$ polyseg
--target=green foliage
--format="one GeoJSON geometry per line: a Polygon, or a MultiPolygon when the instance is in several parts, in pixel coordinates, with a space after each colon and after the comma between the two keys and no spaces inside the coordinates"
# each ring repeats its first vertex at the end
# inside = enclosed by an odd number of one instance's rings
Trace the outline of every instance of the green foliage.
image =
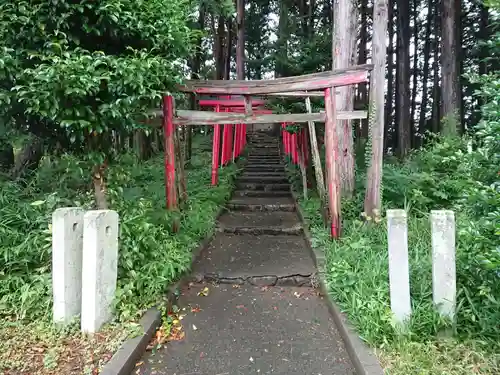
{"type": "Polygon", "coordinates": [[[99,2],[85,0],[73,1],[58,0],[48,1],[27,1],[13,2],[0,0],[0,114],[6,122],[29,127],[34,133],[47,135],[59,132],[62,127],[72,143],[94,132],[100,133],[109,129],[126,129],[134,126],[147,110],[159,106],[161,96],[179,79],[182,72],[180,65],[181,59],[189,53],[191,46],[191,30],[186,26],[193,7],[188,0],[176,0],[168,1],[118,0],[99,2]]]}
{"type": "MultiPolygon", "coordinates": [[[[498,72],[480,76],[468,76],[469,80],[482,88],[475,94],[483,98],[482,118],[476,129],[473,137],[446,137],[433,139],[424,149],[413,152],[405,162],[387,160],[383,173],[383,199],[385,208],[405,208],[409,215],[409,249],[410,277],[413,313],[407,331],[402,335],[392,324],[389,296],[388,272],[387,232],[384,222],[377,225],[367,225],[358,218],[363,205],[365,174],[358,174],[358,194],[351,200],[343,201],[344,236],[339,242],[332,242],[326,229],[322,226],[318,199],[313,198],[301,203],[311,224],[315,245],[325,250],[327,261],[326,276],[331,293],[358,329],[364,340],[382,349],[382,356],[394,373],[459,374],[479,373],[494,374],[500,370],[500,360],[492,353],[498,350],[500,310],[500,176],[500,79],[498,72]],[[431,247],[429,211],[443,208],[455,211],[457,230],[457,320],[455,324],[439,317],[432,303],[431,247]],[[451,329],[455,336],[451,343],[442,343],[436,336],[444,329],[451,329]],[[448,361],[444,366],[436,364],[435,358],[447,355],[457,359],[448,361]],[[419,355],[413,351],[420,347],[419,355]]],[[[499,33],[492,40],[500,40],[499,33]]]]}
{"type": "MultiPolygon", "coordinates": [[[[234,164],[221,170],[219,186],[207,189],[210,184],[210,155],[198,146],[187,174],[189,200],[180,215],[181,228],[178,234],[171,233],[173,214],[165,211],[163,159],[160,155],[147,162],[140,161],[133,155],[128,154],[118,157],[110,170],[107,183],[111,207],[119,212],[120,218],[119,277],[116,297],[116,307],[120,319],[124,320],[136,318],[140,312],[158,301],[167,285],[176,279],[191,264],[191,251],[215,225],[215,213],[230,195],[232,177],[236,171],[234,164]]],[[[72,156],[65,156],[59,159],[46,158],[26,188],[11,182],[0,182],[0,258],[0,319],[47,319],[51,313],[51,232],[50,227],[52,211],[58,207],[71,206],[90,207],[93,201],[87,172],[93,164],[92,159],[79,160],[72,156]]]]}

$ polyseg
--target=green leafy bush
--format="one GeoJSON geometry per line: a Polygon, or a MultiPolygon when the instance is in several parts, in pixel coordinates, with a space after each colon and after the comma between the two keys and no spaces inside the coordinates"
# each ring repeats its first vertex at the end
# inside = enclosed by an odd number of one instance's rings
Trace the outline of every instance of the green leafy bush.
{"type": "MultiPolygon", "coordinates": [[[[163,156],[158,156],[145,162],[130,154],[120,155],[110,169],[107,183],[111,207],[120,214],[120,232],[118,286],[116,297],[116,307],[120,320],[135,319],[141,311],[155,303],[161,298],[167,285],[176,279],[191,264],[191,250],[196,247],[203,237],[214,228],[216,212],[230,196],[232,178],[236,172],[236,166],[232,165],[221,170],[218,187],[210,187],[210,153],[201,151],[202,147],[196,146],[191,165],[187,170],[188,192],[189,198],[180,215],[180,231],[175,234],[171,232],[173,215],[165,210],[163,156]]],[[[47,157],[26,187],[10,182],[0,182],[0,273],[0,319],[49,319],[51,312],[51,214],[57,207],[76,206],[91,208],[93,201],[88,171],[93,159],[79,159],[67,155],[60,158],[47,157]]]]}
{"type": "Polygon", "coordinates": [[[192,46],[192,33],[188,25],[193,10],[191,2],[183,0],[168,1],[116,0],[106,2],[53,0],[49,1],[0,1],[0,112],[3,122],[25,128],[37,135],[49,138],[67,139],[68,143],[81,142],[95,132],[101,133],[109,129],[120,130],[136,127],[137,119],[145,117],[148,110],[159,106],[161,96],[182,77],[181,59],[187,56],[192,46]]]}

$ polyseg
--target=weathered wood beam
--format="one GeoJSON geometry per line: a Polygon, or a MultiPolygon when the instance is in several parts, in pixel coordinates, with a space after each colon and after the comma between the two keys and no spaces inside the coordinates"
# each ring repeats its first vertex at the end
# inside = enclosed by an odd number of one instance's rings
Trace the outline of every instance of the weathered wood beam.
{"type": "MultiPolygon", "coordinates": [[[[297,76],[278,78],[270,80],[187,80],[185,84],[178,86],[181,90],[191,92],[192,88],[209,87],[240,88],[239,87],[253,88],[268,85],[277,85],[302,82],[339,75],[342,75],[349,72],[358,72],[363,71],[367,72],[371,71],[373,66],[370,64],[354,66],[346,69],[339,69],[328,71],[297,76]]],[[[298,90],[299,92],[305,90],[298,90]]]]}
{"type": "MultiPolygon", "coordinates": [[[[174,119],[175,125],[203,125],[226,124],[257,124],[280,123],[288,122],[299,123],[305,123],[309,121],[320,122],[325,122],[325,113],[309,113],[287,114],[256,114],[250,115],[241,113],[217,113],[205,111],[196,111],[178,110],[174,119]]],[[[338,112],[337,119],[350,120],[363,118],[367,117],[367,111],[350,111],[348,112],[338,112]]]]}
{"type": "Polygon", "coordinates": [[[275,81],[265,81],[260,85],[233,87],[226,87],[222,86],[216,87],[197,87],[183,90],[189,92],[194,90],[197,93],[208,93],[226,95],[236,95],[240,94],[245,95],[262,95],[279,92],[285,92],[319,90],[331,87],[337,87],[365,82],[368,80],[368,70],[361,70],[359,71],[350,71],[340,74],[331,74],[297,82],[275,84],[275,81]]]}
{"type": "MultiPolygon", "coordinates": [[[[324,96],[322,92],[313,91],[307,92],[309,91],[296,91],[294,92],[284,92],[267,94],[266,96],[280,97],[322,97],[324,96]]],[[[206,100],[210,101],[215,100],[236,100],[243,101],[245,96],[241,95],[234,95],[229,99],[220,99],[215,95],[201,95],[196,98],[198,101],[202,101],[206,100]]],[[[253,105],[260,100],[264,100],[266,99],[258,96],[254,96],[256,97],[252,97],[252,101],[253,105]]],[[[191,82],[200,82],[198,81],[188,81],[191,82]]],[[[233,81],[225,81],[228,82],[235,82],[233,81]]],[[[208,80],[203,82],[209,82],[208,80]]],[[[249,82],[248,80],[243,82],[249,82]]]]}
{"type": "MultiPolygon", "coordinates": [[[[174,124],[191,126],[202,125],[229,124],[257,124],[278,123],[291,122],[295,123],[318,122],[325,122],[325,112],[289,114],[270,114],[265,111],[256,111],[251,115],[243,113],[227,112],[196,111],[192,110],[177,110],[174,117],[174,124]]],[[[363,119],[367,118],[367,111],[341,111],[337,113],[337,120],[346,120],[363,119]]],[[[156,117],[149,120],[147,125],[154,127],[161,126],[162,110],[156,110],[151,113],[156,117]]]]}
{"type": "Polygon", "coordinates": [[[308,91],[297,91],[293,92],[288,92],[270,93],[265,96],[280,97],[322,97],[324,96],[322,92],[316,91],[306,92],[308,91]]]}
{"type": "MultiPolygon", "coordinates": [[[[245,99],[222,99],[210,98],[202,99],[200,98],[198,102],[200,106],[214,106],[218,105],[226,107],[245,107],[245,99]]],[[[252,98],[252,106],[256,107],[260,106],[265,105],[265,100],[252,98]]]]}

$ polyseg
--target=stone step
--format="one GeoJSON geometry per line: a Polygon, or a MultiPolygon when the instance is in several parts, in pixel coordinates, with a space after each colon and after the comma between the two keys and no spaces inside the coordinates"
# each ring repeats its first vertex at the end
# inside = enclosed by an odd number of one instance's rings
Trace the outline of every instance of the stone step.
{"type": "Polygon", "coordinates": [[[281,154],[280,150],[278,149],[270,149],[266,151],[258,150],[249,150],[248,155],[249,156],[280,156],[281,154]]]}
{"type": "Polygon", "coordinates": [[[248,190],[235,190],[234,194],[232,194],[236,197],[264,197],[262,198],[271,197],[291,197],[291,192],[289,191],[270,191],[248,190]]]}
{"type": "Polygon", "coordinates": [[[253,174],[249,175],[245,173],[245,174],[241,175],[238,180],[239,183],[289,183],[288,178],[285,174],[275,175],[269,175],[253,174]]]}
{"type": "Polygon", "coordinates": [[[237,189],[241,190],[245,190],[266,191],[264,192],[271,191],[290,191],[290,184],[288,183],[266,183],[244,182],[240,182],[242,183],[237,183],[237,189]]]}
{"type": "Polygon", "coordinates": [[[255,236],[248,234],[234,235],[218,234],[193,265],[193,281],[199,282],[203,279],[222,283],[228,282],[232,279],[239,284],[247,283],[265,285],[276,285],[280,279],[279,285],[287,285],[304,286],[307,281],[306,279],[317,272],[304,238],[300,236],[280,235],[255,236]]]}
{"type": "Polygon", "coordinates": [[[256,176],[254,175],[265,176],[280,176],[285,175],[285,171],[284,167],[274,168],[264,168],[260,167],[258,168],[250,168],[246,169],[246,168],[243,170],[243,174],[246,174],[250,176],[256,176]]]}
{"type": "Polygon", "coordinates": [[[278,163],[247,163],[244,168],[244,170],[257,170],[257,171],[261,169],[264,171],[275,170],[283,171],[284,173],[284,164],[278,163]]]}
{"type": "Polygon", "coordinates": [[[266,235],[303,235],[303,229],[301,225],[297,224],[293,226],[282,226],[278,225],[274,226],[259,227],[239,226],[234,225],[230,226],[226,226],[219,224],[216,229],[217,232],[227,233],[240,235],[243,234],[250,234],[255,236],[266,235]]]}
{"type": "Polygon", "coordinates": [[[281,154],[278,152],[274,153],[262,153],[264,154],[249,153],[247,157],[249,159],[253,158],[272,159],[281,159],[281,154]]]}
{"type": "Polygon", "coordinates": [[[242,178],[246,176],[251,177],[275,177],[280,178],[284,177],[287,178],[287,176],[285,172],[265,171],[245,171],[241,177],[242,178]]]}
{"type": "Polygon", "coordinates": [[[284,164],[281,158],[248,158],[247,161],[247,163],[256,164],[284,164]]]}
{"type": "MultiPolygon", "coordinates": [[[[258,198],[261,202],[259,203],[238,202],[237,200],[229,202],[226,206],[229,210],[238,211],[284,211],[291,212],[296,211],[296,206],[292,203],[262,203],[263,198],[258,198]]],[[[270,198],[274,201],[276,201],[276,198],[270,198]]]]}

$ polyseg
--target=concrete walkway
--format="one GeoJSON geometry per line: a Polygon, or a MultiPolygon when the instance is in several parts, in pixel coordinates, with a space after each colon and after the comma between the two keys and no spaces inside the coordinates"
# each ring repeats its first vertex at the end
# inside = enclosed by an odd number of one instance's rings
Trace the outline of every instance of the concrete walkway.
{"type": "Polygon", "coordinates": [[[279,150],[279,140],[263,134],[255,134],[251,140],[248,162],[238,182],[236,190],[225,214],[220,217],[217,235],[194,266],[192,283],[182,291],[179,306],[185,315],[182,321],[185,338],[179,341],[173,341],[156,353],[147,353],[142,360],[143,364],[135,369],[134,374],[197,375],[275,374],[292,375],[350,375],[355,373],[336,327],[322,298],[314,287],[316,271],[305,242],[300,222],[297,217],[279,150]]]}

